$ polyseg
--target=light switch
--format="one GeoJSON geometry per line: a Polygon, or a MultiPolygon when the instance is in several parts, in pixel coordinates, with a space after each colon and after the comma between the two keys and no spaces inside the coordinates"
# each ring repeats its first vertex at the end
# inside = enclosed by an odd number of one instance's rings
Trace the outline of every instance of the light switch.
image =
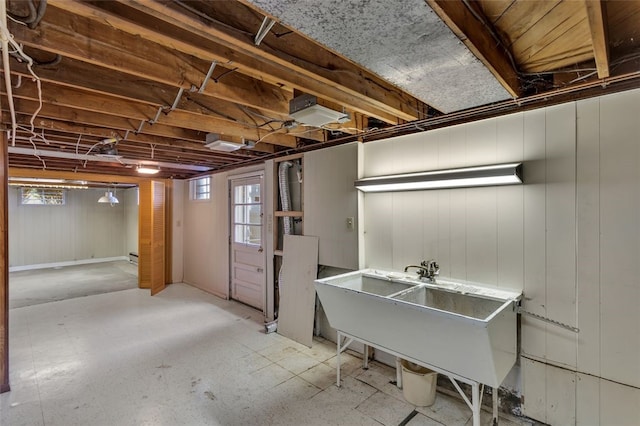
{"type": "Polygon", "coordinates": [[[354,217],[347,217],[346,221],[347,229],[352,230],[354,229],[354,217]]]}

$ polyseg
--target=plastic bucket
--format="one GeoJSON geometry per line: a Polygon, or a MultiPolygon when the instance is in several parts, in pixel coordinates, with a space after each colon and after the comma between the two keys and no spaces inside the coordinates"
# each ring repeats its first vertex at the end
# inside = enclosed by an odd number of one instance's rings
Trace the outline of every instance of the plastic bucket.
{"type": "Polygon", "coordinates": [[[429,369],[405,360],[401,360],[403,396],[410,404],[417,406],[429,406],[434,404],[436,393],[437,373],[429,369]]]}

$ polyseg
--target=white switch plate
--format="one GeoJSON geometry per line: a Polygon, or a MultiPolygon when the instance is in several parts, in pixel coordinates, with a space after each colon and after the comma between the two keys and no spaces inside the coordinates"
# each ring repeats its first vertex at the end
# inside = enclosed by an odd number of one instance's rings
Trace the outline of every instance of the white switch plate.
{"type": "Polygon", "coordinates": [[[353,230],[354,228],[354,217],[347,217],[346,221],[347,229],[353,230]]]}

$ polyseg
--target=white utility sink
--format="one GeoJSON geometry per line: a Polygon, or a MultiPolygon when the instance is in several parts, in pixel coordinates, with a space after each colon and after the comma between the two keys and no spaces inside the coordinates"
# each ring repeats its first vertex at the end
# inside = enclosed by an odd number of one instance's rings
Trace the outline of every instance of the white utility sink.
{"type": "Polygon", "coordinates": [[[407,274],[368,269],[315,280],[315,287],[329,322],[332,327],[355,338],[455,375],[498,388],[516,361],[517,343],[517,315],[515,305],[521,296],[520,292],[499,289],[448,280],[438,280],[434,283],[424,282],[407,274]]]}

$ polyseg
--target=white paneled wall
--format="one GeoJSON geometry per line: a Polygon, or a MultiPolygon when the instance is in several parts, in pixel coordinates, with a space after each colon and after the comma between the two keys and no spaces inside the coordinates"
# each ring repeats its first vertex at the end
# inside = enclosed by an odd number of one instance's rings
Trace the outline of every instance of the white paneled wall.
{"type": "Polygon", "coordinates": [[[183,249],[184,245],[184,199],[185,193],[188,188],[187,182],[180,180],[174,180],[172,184],[173,195],[172,212],[172,271],[171,283],[178,283],[184,281],[184,253],[183,249]]]}
{"type": "Polygon", "coordinates": [[[304,155],[304,234],[319,237],[319,263],[322,265],[354,270],[358,268],[358,236],[356,219],[358,215],[357,192],[354,185],[357,175],[358,142],[310,152],[304,155]],[[347,217],[353,218],[354,226],[350,229],[347,225],[347,217]]]}
{"type": "Polygon", "coordinates": [[[525,309],[580,328],[579,334],[523,316],[520,380],[514,380],[523,397],[524,414],[549,424],[594,424],[640,425],[640,215],[640,89],[433,131],[363,144],[362,176],[370,176],[523,160],[525,185],[518,186],[370,194],[363,196],[364,238],[364,266],[400,270],[423,259],[434,258],[440,262],[442,276],[524,291],[525,309]]]}
{"type": "MultiPolygon", "coordinates": [[[[229,298],[229,186],[228,181],[230,177],[251,172],[264,172],[264,166],[254,166],[211,175],[211,199],[204,201],[194,201],[189,199],[189,182],[185,182],[181,192],[184,202],[183,209],[177,213],[182,215],[181,226],[182,230],[183,276],[184,282],[225,299],[229,298]]],[[[271,196],[267,190],[266,197],[271,196]]]]}
{"type": "Polygon", "coordinates": [[[55,263],[125,256],[127,252],[127,229],[125,212],[127,198],[122,191],[117,191],[120,203],[113,206],[97,203],[98,198],[104,194],[104,189],[66,190],[66,205],[56,206],[20,205],[19,190],[14,187],[9,187],[9,267],[55,263]]]}
{"type": "Polygon", "coordinates": [[[228,182],[226,173],[220,173],[211,176],[211,200],[189,200],[188,181],[184,193],[183,253],[184,275],[184,282],[221,297],[229,298],[229,250],[228,241],[229,229],[228,182]]]}

